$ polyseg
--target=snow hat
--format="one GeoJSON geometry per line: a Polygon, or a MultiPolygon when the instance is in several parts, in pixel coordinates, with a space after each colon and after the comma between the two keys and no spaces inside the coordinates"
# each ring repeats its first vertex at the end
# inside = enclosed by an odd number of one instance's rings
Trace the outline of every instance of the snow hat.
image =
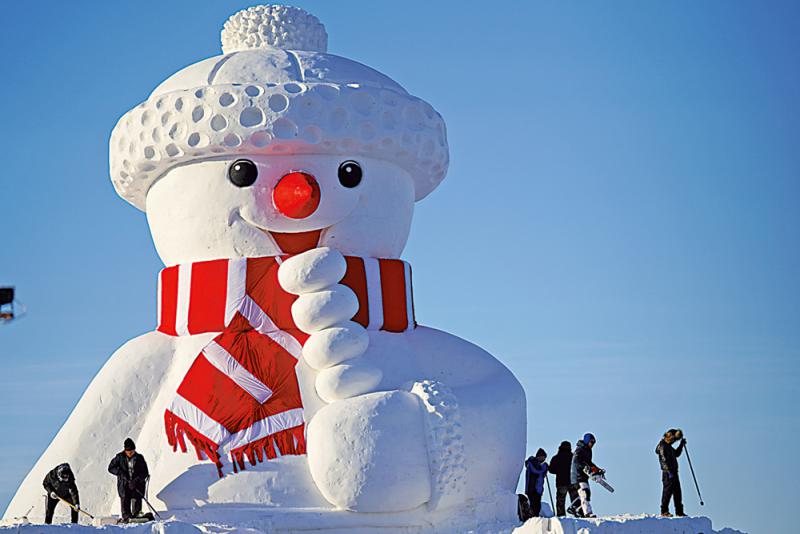
{"type": "Polygon", "coordinates": [[[124,450],[127,451],[134,451],[136,448],[134,441],[130,438],[126,438],[124,442],[124,450]]]}
{"type": "Polygon", "coordinates": [[[559,446],[559,451],[570,451],[571,449],[571,443],[568,441],[562,441],[560,445],[559,446]]]}
{"type": "Polygon", "coordinates": [[[546,458],[547,456],[547,454],[545,450],[541,448],[539,448],[536,453],[535,456],[537,458],[541,456],[546,458]]]}
{"type": "Polygon", "coordinates": [[[181,69],[157,87],[147,100],[125,114],[116,125],[110,139],[110,176],[118,195],[144,211],[147,190],[172,167],[194,161],[240,155],[329,154],[351,157],[366,156],[389,161],[408,171],[414,180],[416,201],[428,195],[445,177],[449,161],[445,124],[441,116],[426,102],[411,95],[393,80],[369,67],[343,57],[327,54],[327,32],[318,19],[299,8],[263,4],[237,12],[224,25],[221,37],[223,53],[181,69]]]}
{"type": "Polygon", "coordinates": [[[595,436],[591,433],[585,433],[582,439],[583,443],[587,444],[587,445],[591,442],[596,442],[596,440],[595,436]]]}

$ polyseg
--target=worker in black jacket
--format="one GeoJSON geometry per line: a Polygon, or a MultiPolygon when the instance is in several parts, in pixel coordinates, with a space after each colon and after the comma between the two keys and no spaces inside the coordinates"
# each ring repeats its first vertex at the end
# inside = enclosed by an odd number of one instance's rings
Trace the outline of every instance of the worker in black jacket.
{"type": "Polygon", "coordinates": [[[679,517],[685,517],[682,500],[682,493],[678,471],[678,458],[681,454],[686,443],[685,437],[680,429],[669,429],[658,443],[655,451],[658,456],[662,474],[661,516],[670,517],[669,508],[670,499],[674,500],[675,515],[679,517]],[[680,439],[679,446],[675,450],[671,444],[680,439]]]}
{"type": "Polygon", "coordinates": [[[573,455],[570,442],[564,440],[560,445],[557,453],[551,460],[549,467],[549,472],[555,475],[556,490],[556,504],[557,516],[562,517],[566,515],[565,508],[565,503],[566,495],[569,494],[571,503],[579,499],[577,487],[572,485],[571,480],[571,467],[573,455]]]}
{"type": "Polygon", "coordinates": [[[590,433],[586,433],[581,440],[577,442],[571,465],[571,483],[577,487],[578,493],[580,500],[580,510],[575,509],[574,505],[570,507],[570,512],[583,517],[596,517],[593,513],[591,505],[591,491],[589,485],[589,475],[605,472],[592,462],[592,449],[596,442],[595,436],[590,433]]]}
{"type": "Polygon", "coordinates": [[[149,471],[144,457],[135,451],[135,444],[131,438],[127,438],[124,442],[124,450],[116,455],[111,461],[108,467],[108,471],[117,477],[117,487],[119,496],[121,500],[121,522],[126,524],[131,518],[141,515],[142,499],[146,490],[146,482],[149,476],[149,471]]]}
{"type": "Polygon", "coordinates": [[[53,515],[58,502],[62,499],[76,507],[71,509],[71,523],[78,523],[79,494],[74,475],[68,463],[63,463],[48,472],[43,481],[43,485],[47,493],[45,507],[45,524],[52,524],[53,515]]]}

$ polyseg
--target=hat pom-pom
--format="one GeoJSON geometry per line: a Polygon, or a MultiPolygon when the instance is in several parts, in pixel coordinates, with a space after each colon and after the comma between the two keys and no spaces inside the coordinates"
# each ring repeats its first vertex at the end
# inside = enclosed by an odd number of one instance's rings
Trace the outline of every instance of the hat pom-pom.
{"type": "Polygon", "coordinates": [[[326,52],[328,36],[323,24],[314,16],[300,8],[277,5],[261,5],[248,8],[234,14],[225,22],[221,35],[222,49],[225,54],[239,51],[267,47],[295,50],[326,52]]]}

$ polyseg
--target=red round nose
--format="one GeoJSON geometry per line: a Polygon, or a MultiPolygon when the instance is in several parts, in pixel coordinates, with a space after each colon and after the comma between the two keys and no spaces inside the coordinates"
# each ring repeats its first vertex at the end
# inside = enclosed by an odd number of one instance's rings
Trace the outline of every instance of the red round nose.
{"type": "Polygon", "coordinates": [[[320,201],[320,190],[316,179],[310,174],[303,172],[291,172],[282,177],[273,190],[273,201],[276,208],[285,216],[296,219],[306,218],[318,208],[320,201]]]}

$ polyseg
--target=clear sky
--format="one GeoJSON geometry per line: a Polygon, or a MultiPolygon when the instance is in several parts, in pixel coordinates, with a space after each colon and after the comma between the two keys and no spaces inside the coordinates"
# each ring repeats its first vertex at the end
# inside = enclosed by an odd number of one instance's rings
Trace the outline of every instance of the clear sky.
{"type": "MultiPolygon", "coordinates": [[[[654,447],[666,427],[684,428],[707,506],[700,509],[686,463],[681,464],[687,512],[711,515],[716,526],[771,533],[796,506],[796,445],[800,436],[796,394],[800,368],[800,10],[796,2],[604,2],[296,2],[326,23],[332,51],[380,69],[434,105],[447,120],[452,163],[447,180],[419,205],[405,257],[414,264],[417,313],[420,322],[456,333],[485,347],[512,369],[528,391],[528,449],[554,451],[561,440],[575,441],[587,430],[598,435],[595,457],[618,492],[594,492],[598,513],[657,513],[660,481],[654,447]]],[[[117,118],[144,98],[159,82],[180,67],[219,53],[218,32],[225,18],[248,3],[233,1],[39,2],[3,3],[0,63],[0,215],[5,229],[0,247],[0,283],[14,283],[29,315],[0,329],[0,428],[0,510],[64,421],[92,377],[117,346],[154,326],[156,277],[160,265],[143,215],[117,197],[108,178],[107,141],[117,118]]]]}

